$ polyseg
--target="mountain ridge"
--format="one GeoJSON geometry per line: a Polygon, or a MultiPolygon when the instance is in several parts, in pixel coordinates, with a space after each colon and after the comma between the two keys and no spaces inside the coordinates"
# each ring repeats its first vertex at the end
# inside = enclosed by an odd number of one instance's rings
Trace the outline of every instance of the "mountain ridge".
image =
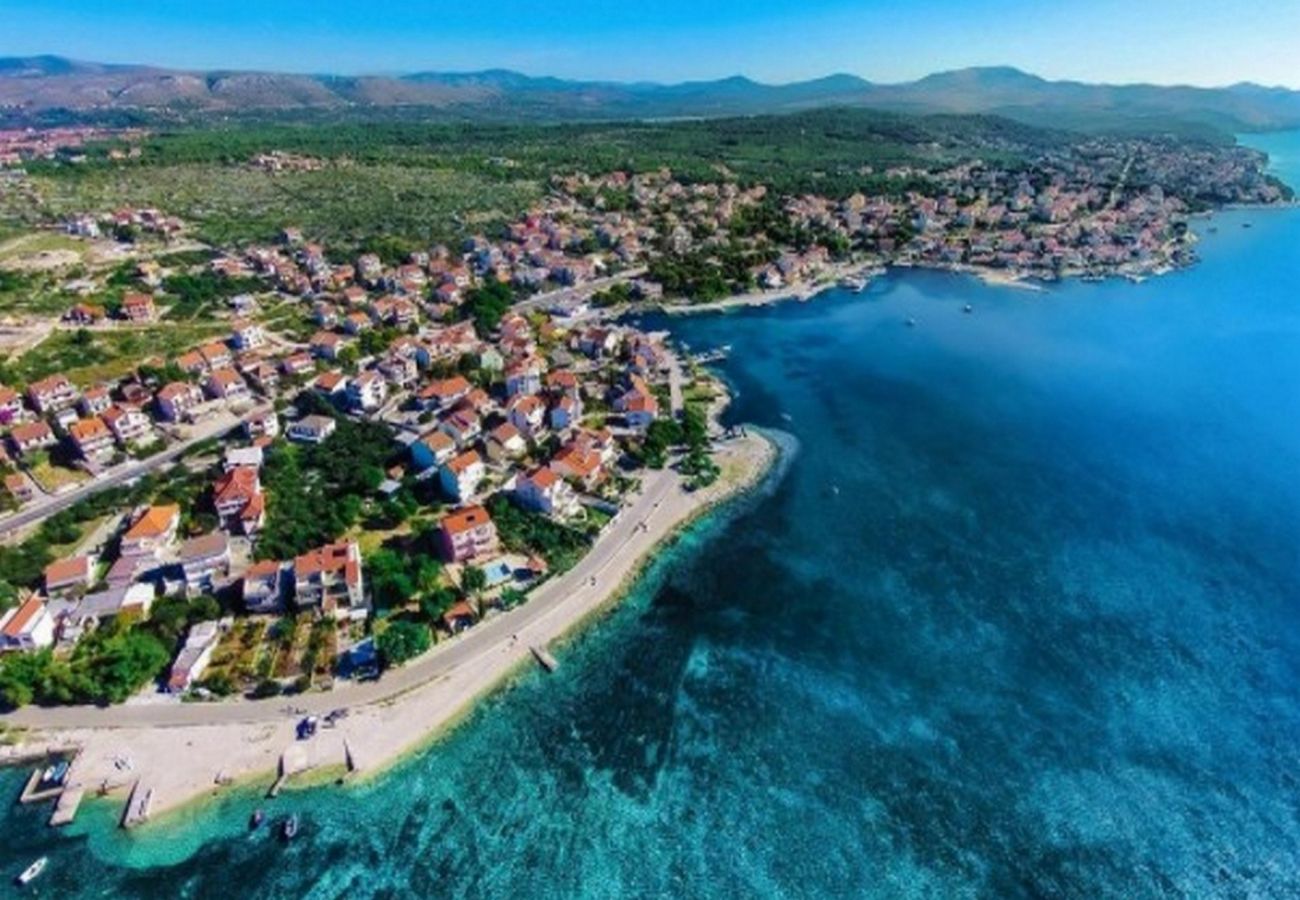
{"type": "Polygon", "coordinates": [[[739,75],[719,79],[673,83],[582,80],[530,75],[502,68],[455,72],[428,70],[398,75],[334,75],[219,69],[195,71],[136,64],[99,63],[48,55],[0,58],[0,109],[17,116],[60,110],[87,116],[112,111],[193,115],[274,111],[413,108],[465,118],[515,116],[536,119],[706,117],[779,113],[833,105],[854,106],[909,113],[996,114],[1035,124],[1086,128],[1167,119],[1227,130],[1265,130],[1300,126],[1300,91],[1246,82],[1214,88],[1183,85],[1103,84],[1048,79],[1010,66],[981,66],[937,72],[909,82],[877,83],[843,72],[798,82],[770,84],[739,75]]]}

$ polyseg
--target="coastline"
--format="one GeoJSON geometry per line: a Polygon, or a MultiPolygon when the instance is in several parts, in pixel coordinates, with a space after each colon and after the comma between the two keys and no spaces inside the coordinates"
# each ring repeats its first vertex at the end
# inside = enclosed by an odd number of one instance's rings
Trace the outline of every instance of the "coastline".
{"type": "MultiPolygon", "coordinates": [[[[637,522],[625,524],[630,532],[618,546],[595,545],[582,562],[594,561],[568,583],[563,575],[538,590],[550,589],[543,604],[538,597],[435,648],[423,662],[435,665],[480,628],[489,639],[474,645],[475,651],[424,681],[402,689],[399,676],[421,660],[386,675],[400,685],[377,700],[349,704],[349,690],[310,695],[288,701],[318,707],[348,706],[351,715],[309,741],[297,741],[294,729],[300,715],[280,702],[269,718],[239,721],[237,703],[229,706],[236,718],[223,723],[159,725],[29,726],[17,744],[0,750],[0,763],[18,764],[43,751],[77,754],[66,787],[85,791],[85,796],[120,798],[138,784],[153,792],[147,831],[155,830],[197,804],[277,779],[287,791],[333,782],[346,783],[373,778],[445,737],[466,719],[479,699],[508,685],[532,661],[531,645],[561,645],[622,600],[657,555],[709,511],[753,489],[772,468],[779,455],[775,443],[753,430],[748,435],[723,443],[717,456],[724,475],[711,487],[689,493],[677,473],[665,470],[647,475],[647,488],[625,515],[640,512],[637,522]]],[[[196,711],[222,709],[219,705],[195,705],[196,711]]]]}

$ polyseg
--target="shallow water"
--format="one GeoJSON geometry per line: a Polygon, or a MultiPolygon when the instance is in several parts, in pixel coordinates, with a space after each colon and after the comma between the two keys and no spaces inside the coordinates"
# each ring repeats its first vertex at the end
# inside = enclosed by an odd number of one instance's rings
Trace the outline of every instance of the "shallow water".
{"type": "MultiPolygon", "coordinates": [[[[172,827],[124,837],[101,806],[55,838],[42,825],[48,810],[9,810],[0,821],[0,872],[18,871],[40,852],[53,859],[38,892],[46,896],[225,897],[456,896],[1294,896],[1300,893],[1300,401],[1300,211],[1233,212],[1215,218],[1197,268],[1143,283],[1068,283],[1037,292],[986,287],[969,278],[913,271],[880,279],[865,293],[668,323],[692,347],[734,346],[723,371],[738,393],[731,417],[788,432],[798,444],[766,491],[697,526],[657,562],[621,608],[564,649],[556,676],[528,675],[484,705],[455,734],[370,786],[288,794],[271,803],[238,796],[172,827]],[[303,833],[291,847],[243,828],[251,805],[302,813],[303,833]]],[[[23,773],[8,772],[0,786],[17,794],[23,773]]]]}

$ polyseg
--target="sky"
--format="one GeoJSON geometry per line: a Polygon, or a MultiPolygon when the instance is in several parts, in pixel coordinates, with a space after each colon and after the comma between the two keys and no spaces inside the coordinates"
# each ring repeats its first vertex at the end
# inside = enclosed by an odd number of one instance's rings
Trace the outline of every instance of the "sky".
{"type": "Polygon", "coordinates": [[[195,69],[224,68],[343,74],[511,68],[528,74],[585,79],[677,81],[744,75],[766,82],[784,82],[846,71],[881,83],[909,80],[937,71],[976,65],[1012,65],[1045,77],[1101,82],[1218,85],[1246,81],[1300,88],[1300,0],[856,0],[568,0],[512,0],[441,2],[434,0],[259,0],[43,0],[0,0],[0,56],[51,53],[85,60],[140,63],[195,69]]]}

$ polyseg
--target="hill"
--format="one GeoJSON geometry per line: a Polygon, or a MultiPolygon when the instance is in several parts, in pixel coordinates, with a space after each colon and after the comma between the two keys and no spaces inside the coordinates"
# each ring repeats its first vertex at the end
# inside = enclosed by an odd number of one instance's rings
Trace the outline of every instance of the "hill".
{"type": "Polygon", "coordinates": [[[1008,67],[973,68],[939,73],[901,84],[876,84],[846,73],[783,85],[764,84],[739,76],[718,80],[671,84],[582,81],[530,76],[506,70],[452,73],[431,71],[399,76],[347,76],[228,71],[195,72],[134,65],[112,65],[42,56],[0,59],[0,107],[11,124],[62,115],[81,119],[127,113],[165,118],[296,113],[334,114],[412,111],[444,119],[561,121],[709,117],[791,112],[831,106],[850,106],[911,113],[994,114],[1032,124],[1081,129],[1197,127],[1234,131],[1300,127],[1300,91],[1246,84],[1217,88],[1146,85],[1110,85],[1048,80],[1008,67]]]}

